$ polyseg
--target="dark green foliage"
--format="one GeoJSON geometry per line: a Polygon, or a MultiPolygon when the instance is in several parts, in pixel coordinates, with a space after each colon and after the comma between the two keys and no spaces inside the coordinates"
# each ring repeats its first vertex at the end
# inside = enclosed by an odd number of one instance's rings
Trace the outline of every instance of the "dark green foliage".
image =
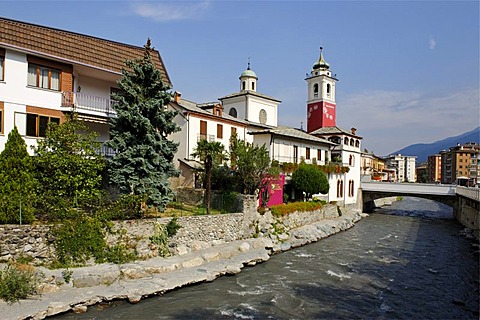
{"type": "Polygon", "coordinates": [[[205,203],[207,214],[210,214],[211,203],[212,171],[213,167],[219,165],[222,161],[226,159],[224,150],[224,146],[219,142],[209,142],[203,139],[197,142],[197,145],[192,156],[197,157],[203,162],[204,168],[204,172],[205,180],[204,178],[205,196],[205,203]]]}
{"type": "Polygon", "coordinates": [[[145,202],[145,196],[133,195],[121,195],[117,200],[104,203],[96,210],[96,214],[104,221],[119,220],[124,220],[131,219],[142,218],[144,212],[141,208],[141,204],[145,202]]]}
{"type": "Polygon", "coordinates": [[[297,189],[301,191],[306,193],[308,199],[314,194],[321,193],[328,193],[329,189],[329,185],[328,180],[325,174],[321,171],[317,165],[309,164],[302,164],[292,175],[292,185],[297,189]]]}
{"type": "Polygon", "coordinates": [[[230,152],[231,166],[236,172],[241,182],[243,191],[246,194],[254,195],[257,190],[262,188],[262,182],[265,181],[266,176],[270,174],[270,159],[268,151],[265,146],[257,146],[234,137],[231,141],[230,152]]]}
{"type": "Polygon", "coordinates": [[[64,219],[61,224],[56,225],[52,232],[55,237],[55,245],[58,263],[60,266],[69,266],[82,265],[92,257],[97,261],[101,262],[104,258],[106,248],[105,233],[106,235],[105,226],[99,218],[89,216],[79,211],[76,215],[72,215],[74,218],[68,220],[64,219]]]}
{"type": "Polygon", "coordinates": [[[5,148],[0,155],[0,224],[16,224],[20,223],[20,211],[21,215],[22,223],[31,223],[34,219],[34,209],[36,201],[36,188],[37,184],[34,175],[33,162],[27,151],[27,146],[16,127],[9,133],[5,148]]]}
{"type": "Polygon", "coordinates": [[[149,43],[147,43],[144,59],[125,62],[128,70],[122,70],[123,76],[118,83],[120,92],[112,97],[118,102],[113,106],[118,116],[111,119],[110,128],[111,139],[107,144],[118,153],[109,161],[108,170],[110,182],[124,194],[147,195],[146,205],[154,206],[163,211],[167,203],[173,199],[173,194],[168,179],[174,176],[178,176],[178,172],[175,168],[173,160],[178,144],[167,139],[168,135],[180,130],[174,121],[176,112],[166,110],[166,105],[171,101],[172,95],[166,90],[170,89],[162,82],[162,77],[160,72],[151,61],[149,43]]]}
{"type": "Polygon", "coordinates": [[[49,219],[61,219],[77,212],[71,208],[89,208],[98,203],[102,194],[101,190],[102,172],[105,166],[105,158],[97,154],[100,146],[96,140],[97,134],[93,132],[87,133],[87,127],[73,115],[60,125],[50,123],[45,139],[39,141],[38,145],[35,149],[35,162],[37,178],[39,182],[39,208],[42,213],[47,214],[49,219]]]}
{"type": "Polygon", "coordinates": [[[174,236],[181,227],[182,226],[177,223],[177,219],[178,218],[174,217],[167,223],[166,228],[166,229],[168,236],[169,237],[174,236]]]}
{"type": "Polygon", "coordinates": [[[25,299],[32,295],[36,294],[37,290],[37,286],[39,283],[39,275],[35,272],[33,268],[27,265],[19,265],[9,264],[2,270],[0,270],[0,298],[10,304],[18,301],[21,299],[25,299]]]}

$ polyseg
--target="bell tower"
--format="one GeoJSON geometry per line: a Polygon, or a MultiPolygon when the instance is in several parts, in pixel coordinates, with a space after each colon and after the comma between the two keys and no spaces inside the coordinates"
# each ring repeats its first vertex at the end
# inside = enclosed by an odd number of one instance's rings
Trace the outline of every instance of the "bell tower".
{"type": "Polygon", "coordinates": [[[320,57],[314,64],[310,74],[308,74],[306,79],[308,87],[307,116],[307,132],[310,133],[320,128],[336,126],[336,112],[335,91],[336,75],[332,76],[329,65],[325,60],[323,56],[323,48],[320,46],[320,57]]]}

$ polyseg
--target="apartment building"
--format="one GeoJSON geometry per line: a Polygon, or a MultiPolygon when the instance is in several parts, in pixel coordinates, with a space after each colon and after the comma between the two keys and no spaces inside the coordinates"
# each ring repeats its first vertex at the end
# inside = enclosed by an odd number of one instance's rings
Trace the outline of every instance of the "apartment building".
{"type": "Polygon", "coordinates": [[[441,181],[445,184],[451,184],[453,183],[461,185],[471,186],[478,185],[480,173],[480,145],[475,143],[468,143],[466,144],[459,144],[446,150],[440,152],[441,160],[441,181]]]}
{"type": "Polygon", "coordinates": [[[395,182],[416,182],[416,156],[404,156],[400,154],[396,155],[390,155],[385,159],[385,163],[388,168],[395,170],[395,182]]]}
{"type": "Polygon", "coordinates": [[[441,173],[442,169],[442,158],[440,154],[436,154],[434,155],[428,156],[427,164],[427,168],[428,182],[440,182],[442,177],[441,173]]]}
{"type": "MultiPolygon", "coordinates": [[[[118,89],[116,83],[122,75],[121,71],[127,59],[143,58],[145,48],[116,42],[67,31],[8,19],[0,18],[0,150],[3,150],[9,132],[16,126],[26,142],[30,153],[32,153],[31,146],[36,146],[38,139],[45,137],[47,127],[49,122],[62,123],[67,113],[76,112],[89,128],[99,134],[98,141],[103,142],[109,139],[108,118],[115,116],[112,106],[114,102],[109,96],[118,89]]],[[[165,83],[171,87],[171,82],[158,51],[152,49],[151,56],[156,66],[161,72],[165,83]]],[[[102,148],[102,152],[109,153],[106,148],[102,148]]]]}

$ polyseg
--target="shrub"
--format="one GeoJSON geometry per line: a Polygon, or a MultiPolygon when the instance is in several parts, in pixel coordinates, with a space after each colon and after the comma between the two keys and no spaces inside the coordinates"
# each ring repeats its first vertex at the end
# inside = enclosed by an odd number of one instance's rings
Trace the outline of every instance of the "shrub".
{"type": "Polygon", "coordinates": [[[169,257],[170,253],[168,249],[168,234],[167,230],[165,226],[159,223],[155,223],[154,226],[154,232],[152,236],[150,237],[150,241],[154,244],[158,246],[158,252],[160,256],[165,257],[169,257]]]}
{"type": "Polygon", "coordinates": [[[281,216],[298,211],[300,212],[313,211],[322,208],[324,202],[320,201],[312,201],[308,202],[294,202],[292,203],[275,205],[270,207],[271,213],[276,216],[281,216]]]}
{"type": "Polygon", "coordinates": [[[167,224],[165,227],[167,232],[168,237],[173,236],[174,236],[181,227],[182,226],[177,223],[177,218],[175,217],[173,217],[167,224]]]}
{"type": "Polygon", "coordinates": [[[10,304],[26,298],[37,293],[37,287],[39,283],[39,274],[36,273],[33,268],[27,265],[13,264],[8,264],[4,269],[0,271],[0,298],[10,304]]]}

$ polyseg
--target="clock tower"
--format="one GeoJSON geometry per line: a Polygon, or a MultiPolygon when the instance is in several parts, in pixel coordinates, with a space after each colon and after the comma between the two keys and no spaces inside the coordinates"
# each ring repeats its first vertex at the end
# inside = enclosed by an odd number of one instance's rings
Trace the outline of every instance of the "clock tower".
{"type": "Polygon", "coordinates": [[[336,75],[332,76],[328,63],[324,60],[322,47],[320,47],[320,57],[314,64],[310,74],[308,74],[306,79],[308,86],[307,117],[307,132],[309,133],[324,127],[332,127],[336,126],[336,112],[335,91],[336,75]]]}

